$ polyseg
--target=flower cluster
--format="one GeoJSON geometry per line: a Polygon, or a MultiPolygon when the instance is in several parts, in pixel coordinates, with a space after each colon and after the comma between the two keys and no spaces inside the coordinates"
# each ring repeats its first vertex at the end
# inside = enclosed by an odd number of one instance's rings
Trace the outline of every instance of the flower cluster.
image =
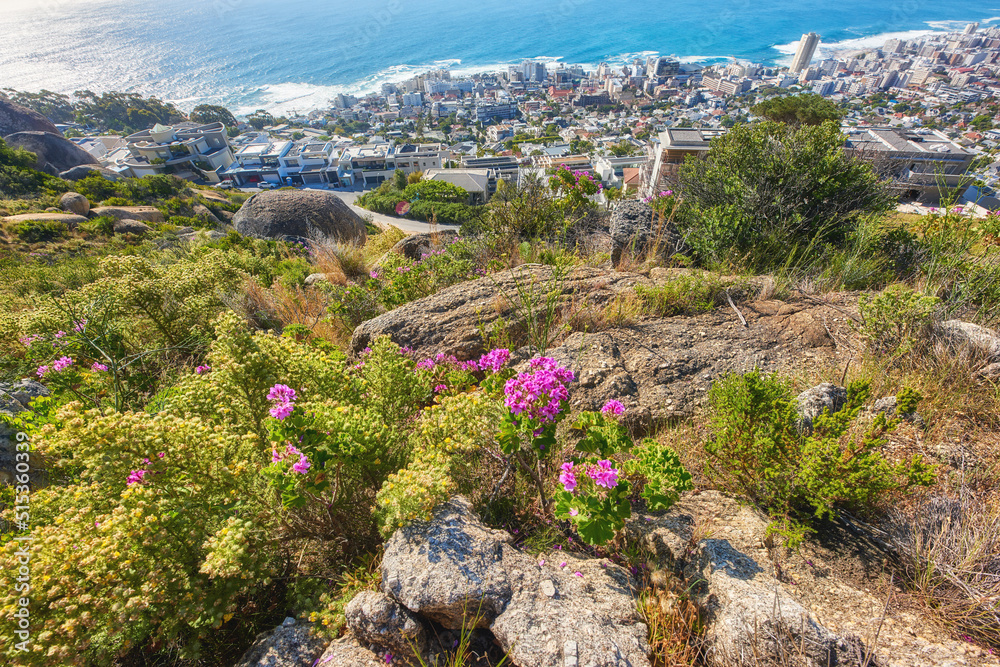
{"type": "Polygon", "coordinates": [[[559,475],[558,480],[563,486],[566,491],[573,492],[577,485],[576,477],[573,471],[573,463],[569,462],[564,462],[561,467],[561,471],[559,475]]]}
{"type": "Polygon", "coordinates": [[[126,485],[130,486],[134,484],[141,484],[145,475],[148,474],[148,470],[144,469],[140,469],[136,470],[132,470],[128,476],[126,480],[126,485]]]}
{"type": "Polygon", "coordinates": [[[211,367],[207,365],[200,365],[195,368],[195,374],[201,375],[207,373],[211,371],[211,367]]]}
{"type": "Polygon", "coordinates": [[[608,400],[601,409],[601,413],[607,415],[618,416],[624,414],[625,410],[624,405],[619,401],[615,399],[608,400]]]}
{"type": "Polygon", "coordinates": [[[65,370],[74,364],[74,360],[70,357],[64,355],[52,363],[51,367],[47,365],[39,366],[36,371],[36,375],[39,377],[45,376],[50,370],[54,372],[60,372],[65,370]]]}
{"type": "Polygon", "coordinates": [[[108,370],[108,366],[95,361],[91,366],[91,370],[97,372],[103,372],[108,370]]]}
{"type": "Polygon", "coordinates": [[[509,350],[501,348],[492,350],[481,357],[478,363],[478,368],[483,371],[490,371],[496,374],[509,360],[511,355],[509,350]]]}
{"type": "Polygon", "coordinates": [[[298,461],[291,466],[291,470],[299,474],[305,474],[311,466],[311,463],[306,455],[294,446],[288,443],[284,452],[280,453],[276,450],[272,450],[272,463],[276,463],[291,458],[298,457],[298,461]]]}
{"type": "MultiPolygon", "coordinates": [[[[615,468],[609,459],[600,460],[594,465],[586,466],[584,472],[596,485],[608,489],[613,489],[618,483],[620,471],[615,468]]],[[[562,464],[558,480],[566,491],[571,493],[576,490],[578,483],[574,463],[566,462],[562,464]]]]}
{"type": "Polygon", "coordinates": [[[522,373],[508,380],[504,388],[505,404],[514,416],[521,416],[543,423],[553,423],[562,409],[561,402],[569,399],[567,384],[575,379],[573,372],[558,365],[553,358],[541,357],[531,360],[530,365],[531,372],[522,373]]]}
{"type": "Polygon", "coordinates": [[[294,411],[294,402],[296,398],[296,393],[294,389],[282,384],[275,384],[270,390],[267,397],[273,404],[269,412],[276,419],[283,420],[289,416],[294,411]]]}

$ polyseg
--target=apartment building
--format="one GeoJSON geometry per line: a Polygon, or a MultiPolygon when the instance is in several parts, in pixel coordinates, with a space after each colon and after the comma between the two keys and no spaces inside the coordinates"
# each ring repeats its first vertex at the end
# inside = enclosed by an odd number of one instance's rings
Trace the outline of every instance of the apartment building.
{"type": "Polygon", "coordinates": [[[116,151],[113,164],[110,159],[104,166],[111,168],[125,176],[136,177],[166,173],[183,173],[190,172],[216,183],[220,178],[219,173],[235,161],[225,126],[221,123],[201,124],[185,122],[173,126],[156,125],[152,128],[135,133],[125,138],[127,152],[116,151]]]}

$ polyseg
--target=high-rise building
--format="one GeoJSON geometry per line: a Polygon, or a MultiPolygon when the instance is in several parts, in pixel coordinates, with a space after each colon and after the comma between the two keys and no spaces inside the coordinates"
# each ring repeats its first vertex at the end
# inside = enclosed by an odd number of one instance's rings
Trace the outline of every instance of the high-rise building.
{"type": "Polygon", "coordinates": [[[813,32],[802,35],[800,42],[790,68],[791,73],[798,73],[807,68],[812,59],[820,40],[820,36],[813,32]]]}
{"type": "Polygon", "coordinates": [[[542,62],[528,60],[522,61],[521,70],[525,82],[543,82],[546,78],[546,65],[542,62]]]}
{"type": "Polygon", "coordinates": [[[969,23],[964,30],[962,34],[969,35],[975,34],[979,27],[979,23],[978,22],[974,23],[969,23]]]}

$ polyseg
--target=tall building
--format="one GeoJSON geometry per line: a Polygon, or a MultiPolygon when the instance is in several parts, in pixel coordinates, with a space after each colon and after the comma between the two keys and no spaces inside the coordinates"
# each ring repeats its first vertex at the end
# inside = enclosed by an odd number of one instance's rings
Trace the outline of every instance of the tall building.
{"type": "Polygon", "coordinates": [[[969,35],[975,34],[979,27],[979,23],[977,22],[975,23],[971,23],[967,25],[962,34],[969,35]]]}
{"type": "Polygon", "coordinates": [[[802,36],[790,69],[791,73],[798,73],[807,67],[812,60],[816,49],[820,40],[820,36],[813,32],[802,35],[802,36]]]}
{"type": "Polygon", "coordinates": [[[546,78],[546,67],[544,63],[536,61],[526,60],[522,62],[521,69],[525,82],[543,82],[546,78]]]}

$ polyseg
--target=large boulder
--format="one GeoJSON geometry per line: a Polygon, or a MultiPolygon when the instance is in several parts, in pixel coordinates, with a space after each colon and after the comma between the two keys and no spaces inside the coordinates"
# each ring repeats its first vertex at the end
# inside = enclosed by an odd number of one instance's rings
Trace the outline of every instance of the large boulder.
{"type": "Polygon", "coordinates": [[[392,247],[391,251],[413,261],[419,261],[433,252],[441,250],[456,240],[457,232],[450,230],[440,232],[413,234],[402,239],[392,247]]]}
{"type": "Polygon", "coordinates": [[[358,645],[355,641],[345,640],[338,640],[330,644],[311,667],[384,667],[388,664],[399,664],[394,662],[394,656],[390,654],[380,657],[368,649],[358,645]]]}
{"type": "Polygon", "coordinates": [[[50,120],[38,112],[17,104],[0,96],[0,137],[21,132],[30,131],[51,133],[62,136],[60,132],[50,120]]]}
{"type": "MultiPolygon", "coordinates": [[[[651,276],[579,267],[562,282],[559,308],[578,328],[545,352],[576,373],[577,381],[570,384],[570,400],[576,410],[599,410],[609,398],[621,400],[628,410],[627,420],[644,423],[661,419],[690,417],[704,400],[713,381],[727,373],[759,368],[767,372],[788,371],[826,374],[849,360],[849,349],[836,346],[827,329],[838,337],[852,335],[849,321],[837,308],[802,300],[788,302],[765,299],[739,301],[739,309],[749,324],[745,328],[728,304],[710,311],[659,318],[645,317],[613,327],[601,322],[608,305],[635,294],[636,285],[654,286],[673,279],[682,271],[651,272],[651,276]],[[585,320],[594,314],[594,324],[585,320]]],[[[548,290],[551,267],[530,265],[450,287],[436,294],[401,306],[356,327],[351,348],[358,354],[379,335],[389,335],[397,344],[411,346],[419,357],[432,357],[441,352],[465,360],[476,358],[485,351],[480,329],[490,329],[502,317],[517,346],[526,342],[518,337],[523,310],[517,306],[517,284],[530,285],[540,294],[548,290]]],[[[514,364],[533,354],[526,348],[515,351],[514,364]]]]}
{"type": "Polygon", "coordinates": [[[149,223],[163,223],[165,218],[162,212],[154,207],[148,206],[102,206],[91,209],[92,217],[111,217],[117,220],[137,220],[149,223]]]}
{"type": "Polygon", "coordinates": [[[60,208],[75,214],[86,217],[90,211],[90,202],[84,195],[74,192],[66,192],[60,199],[60,208]]]}
{"type": "Polygon", "coordinates": [[[988,328],[960,320],[949,320],[940,323],[935,328],[935,332],[940,340],[954,353],[960,356],[990,363],[1000,362],[1000,334],[988,328]]]}
{"type": "Polygon", "coordinates": [[[673,223],[664,219],[647,203],[637,200],[625,200],[616,204],[611,214],[610,229],[612,244],[612,263],[617,266],[624,256],[644,257],[655,251],[656,255],[663,258],[668,258],[676,254],[684,254],[689,252],[683,238],[673,223]]]}
{"type": "Polygon", "coordinates": [[[115,234],[120,234],[145,235],[153,230],[150,226],[143,222],[136,220],[124,219],[126,220],[117,220],[114,224],[113,228],[115,234]]]}
{"type": "Polygon", "coordinates": [[[785,549],[778,538],[768,534],[768,516],[746,504],[716,491],[687,492],[668,512],[657,514],[636,513],[625,525],[630,538],[654,555],[652,582],[664,582],[675,592],[684,592],[705,612],[706,663],[718,667],[746,664],[802,665],[812,667],[878,665],[882,667],[921,667],[932,664],[965,667],[999,664],[986,651],[953,639],[905,605],[888,606],[878,577],[887,554],[872,549],[874,543],[832,522],[816,538],[807,540],[798,550],[785,549]],[[877,637],[877,641],[866,647],[859,638],[877,637]]]}
{"type": "Polygon", "coordinates": [[[452,630],[473,626],[489,629],[512,664],[522,667],[547,667],[551,665],[588,665],[594,667],[642,667],[648,665],[647,629],[637,611],[632,592],[635,583],[624,569],[596,559],[583,560],[559,553],[535,558],[513,547],[510,534],[483,526],[466,499],[457,497],[438,507],[430,520],[401,527],[386,543],[382,567],[383,590],[415,613],[425,616],[452,630]]]}
{"type": "Polygon", "coordinates": [[[208,224],[217,225],[221,222],[218,219],[209,208],[201,204],[195,204],[192,208],[195,217],[208,224]]]}
{"type": "Polygon", "coordinates": [[[36,161],[35,168],[57,177],[62,172],[80,165],[99,165],[94,156],[59,134],[35,131],[22,131],[4,136],[6,143],[11,147],[24,149],[36,154],[36,161]]]}
{"type": "Polygon", "coordinates": [[[80,215],[64,213],[43,212],[45,213],[36,213],[22,214],[3,217],[4,221],[12,223],[34,221],[51,221],[60,222],[66,225],[67,229],[74,229],[81,223],[87,221],[87,217],[80,215]]]}
{"type": "Polygon", "coordinates": [[[259,634],[253,644],[244,654],[235,667],[312,667],[325,648],[328,642],[314,635],[310,624],[297,623],[291,618],[273,630],[259,634]]]}
{"type": "Polygon", "coordinates": [[[58,175],[63,179],[74,182],[87,177],[94,173],[99,174],[109,181],[118,181],[122,179],[121,175],[114,171],[103,167],[88,164],[77,166],[62,172],[58,175]]]}
{"type": "Polygon", "coordinates": [[[355,638],[364,644],[376,647],[380,650],[401,657],[405,656],[414,657],[422,654],[427,647],[427,632],[420,619],[402,605],[380,592],[372,591],[361,591],[345,607],[346,624],[355,638]]]}
{"type": "Polygon", "coordinates": [[[237,231],[244,235],[260,238],[274,238],[327,240],[351,243],[362,245],[366,240],[365,222],[334,193],[317,190],[282,190],[257,193],[246,200],[234,217],[233,223],[237,231]]]}

